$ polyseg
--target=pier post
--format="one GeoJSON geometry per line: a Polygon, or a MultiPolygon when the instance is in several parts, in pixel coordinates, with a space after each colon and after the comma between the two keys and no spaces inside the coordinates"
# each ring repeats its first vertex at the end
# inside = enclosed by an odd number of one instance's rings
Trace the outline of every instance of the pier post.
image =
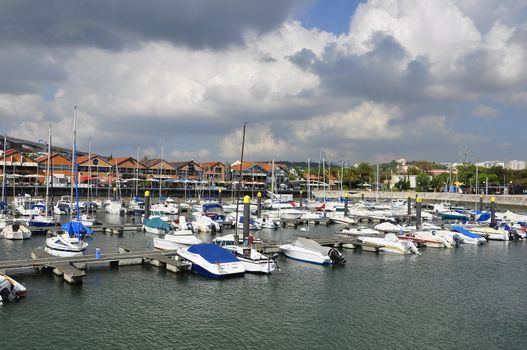
{"type": "Polygon", "coordinates": [[[361,200],[364,201],[365,196],[363,192],[361,195],[361,200]]]}
{"type": "Polygon", "coordinates": [[[302,196],[303,194],[303,190],[300,190],[300,202],[299,200],[300,208],[301,208],[303,207],[302,198],[303,200],[302,196]]]}
{"type": "Polygon", "coordinates": [[[344,205],[344,217],[348,217],[349,211],[348,207],[349,199],[349,194],[347,193],[345,194],[344,205]]]}
{"type": "Polygon", "coordinates": [[[144,218],[147,219],[149,218],[150,212],[150,193],[149,191],[145,191],[144,193],[145,201],[145,211],[144,218]]]}
{"type": "Polygon", "coordinates": [[[483,211],[483,195],[480,195],[479,208],[480,211],[483,211]]]}
{"type": "Polygon", "coordinates": [[[112,188],[113,194],[113,200],[116,201],[117,199],[117,188],[115,187],[112,188]]]}
{"type": "Polygon", "coordinates": [[[412,213],[412,199],[409,195],[407,198],[407,213],[408,217],[411,217],[412,213]]]}
{"type": "Polygon", "coordinates": [[[247,194],[243,199],[244,205],[243,232],[243,237],[244,243],[245,243],[249,236],[250,216],[250,198],[247,194]]]}
{"type": "Polygon", "coordinates": [[[262,194],[263,193],[259,192],[257,194],[257,218],[261,218],[261,204],[262,206],[261,200],[262,194]]]}
{"type": "Polygon", "coordinates": [[[220,205],[222,202],[222,188],[218,188],[218,201],[220,205]]]}
{"type": "Polygon", "coordinates": [[[490,202],[491,220],[491,226],[495,226],[496,224],[495,207],[495,196],[491,197],[490,202]]]}
{"type": "Polygon", "coordinates": [[[421,209],[422,211],[421,197],[417,197],[416,202],[416,228],[418,231],[421,227],[421,209]]]}

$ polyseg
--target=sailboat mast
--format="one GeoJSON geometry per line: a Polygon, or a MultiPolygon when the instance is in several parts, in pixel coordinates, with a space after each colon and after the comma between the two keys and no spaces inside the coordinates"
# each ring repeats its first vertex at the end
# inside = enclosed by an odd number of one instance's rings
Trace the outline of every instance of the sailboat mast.
{"type": "Polygon", "coordinates": [[[162,184],[163,165],[164,151],[164,144],[162,145],[161,154],[160,166],[159,175],[159,200],[161,203],[162,188],[161,190],[162,184]]]}
{"type": "Polygon", "coordinates": [[[135,196],[137,199],[138,193],[138,184],[139,180],[138,179],[138,172],[139,154],[139,146],[137,146],[136,162],[135,167],[135,196]]]}
{"type": "Polygon", "coordinates": [[[6,143],[7,145],[6,135],[4,135],[3,155],[3,163],[2,190],[2,202],[6,205],[5,191],[6,181],[6,143]]]}
{"type": "Polygon", "coordinates": [[[326,194],[325,171],[325,159],[323,156],[322,161],[322,170],[323,188],[323,194],[324,204],[326,201],[326,194]]]}
{"type": "Polygon", "coordinates": [[[77,162],[76,149],[76,125],[77,109],[75,105],[74,124],[74,132],[73,130],[74,139],[73,146],[74,144],[73,151],[73,166],[74,170],[75,188],[76,211],[76,217],[79,222],[80,220],[79,199],[79,194],[78,187],[79,183],[77,162]]]}
{"type": "Polygon", "coordinates": [[[271,187],[271,191],[274,195],[275,191],[275,162],[273,157],[272,162],[272,172],[271,187]]]}
{"type": "Polygon", "coordinates": [[[311,177],[310,170],[310,160],[308,157],[307,162],[307,193],[308,203],[311,198],[311,194],[310,181],[311,177]]]}
{"type": "Polygon", "coordinates": [[[240,164],[239,177],[237,194],[236,211],[236,216],[235,221],[236,219],[235,232],[235,239],[237,245],[239,241],[238,231],[239,221],[239,209],[240,193],[242,186],[242,177],[243,165],[244,151],[245,137],[247,122],[245,122],[243,126],[242,142],[241,153],[240,164]]]}
{"type": "Polygon", "coordinates": [[[92,214],[92,204],[91,197],[92,197],[91,193],[92,189],[91,184],[91,167],[92,169],[91,160],[91,142],[92,138],[90,135],[88,142],[88,153],[89,151],[88,158],[88,201],[87,199],[89,213],[92,214]]]}
{"type": "Polygon", "coordinates": [[[46,170],[46,175],[45,180],[46,184],[45,207],[46,209],[45,214],[46,218],[48,216],[49,208],[48,204],[49,190],[49,183],[50,179],[49,174],[50,170],[51,150],[51,124],[49,125],[48,134],[48,156],[46,170]]]}

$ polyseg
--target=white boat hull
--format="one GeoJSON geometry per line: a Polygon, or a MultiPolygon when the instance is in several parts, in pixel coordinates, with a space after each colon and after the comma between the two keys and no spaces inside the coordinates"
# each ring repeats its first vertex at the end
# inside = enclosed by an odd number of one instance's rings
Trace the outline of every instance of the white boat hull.
{"type": "Polygon", "coordinates": [[[299,247],[294,246],[290,244],[286,244],[279,247],[280,251],[289,258],[296,260],[317,264],[323,265],[327,264],[331,264],[331,260],[328,255],[323,255],[322,253],[309,250],[299,247]]]}
{"type": "Polygon", "coordinates": [[[28,239],[31,237],[32,233],[28,228],[23,225],[18,225],[18,228],[16,224],[14,225],[7,225],[2,231],[2,235],[5,239],[16,240],[23,240],[28,239]]]}

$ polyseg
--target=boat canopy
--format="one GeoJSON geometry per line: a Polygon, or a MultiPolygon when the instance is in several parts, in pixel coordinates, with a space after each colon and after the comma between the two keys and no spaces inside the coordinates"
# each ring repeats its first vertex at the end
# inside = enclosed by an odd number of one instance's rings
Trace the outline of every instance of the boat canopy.
{"type": "Polygon", "coordinates": [[[64,232],[77,237],[83,235],[89,235],[93,234],[93,231],[89,228],[83,225],[81,222],[80,222],[73,221],[62,224],[61,228],[64,232]]]}
{"type": "Polygon", "coordinates": [[[156,218],[148,219],[144,219],[143,224],[148,227],[157,229],[166,230],[166,231],[170,230],[170,224],[157,217],[156,218]]]}
{"type": "Polygon", "coordinates": [[[293,243],[293,245],[307,249],[317,251],[323,254],[327,254],[330,250],[330,248],[322,246],[315,241],[307,238],[301,237],[297,237],[297,238],[293,243]]]}
{"type": "Polygon", "coordinates": [[[203,211],[207,212],[208,211],[219,210],[223,210],[223,206],[221,204],[217,203],[207,203],[203,204],[203,211]]]}
{"type": "Polygon", "coordinates": [[[452,226],[451,229],[456,232],[461,233],[471,238],[477,238],[475,239],[481,238],[481,236],[473,233],[464,228],[460,226],[452,226]]]}
{"type": "Polygon", "coordinates": [[[224,263],[237,262],[239,261],[232,253],[225,249],[215,244],[206,243],[202,244],[193,245],[188,248],[188,252],[199,255],[209,263],[224,263]]]}

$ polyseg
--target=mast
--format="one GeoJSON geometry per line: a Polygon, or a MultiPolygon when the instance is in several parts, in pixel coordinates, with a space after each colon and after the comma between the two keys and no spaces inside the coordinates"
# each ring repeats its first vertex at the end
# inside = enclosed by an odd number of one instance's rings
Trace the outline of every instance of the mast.
{"type": "Polygon", "coordinates": [[[75,155],[76,151],[75,148],[76,118],[76,106],[74,106],[73,119],[73,125],[72,144],[72,148],[71,167],[70,188],[70,221],[72,221],[73,217],[73,212],[71,204],[73,203],[73,186],[75,179],[74,180],[75,165],[74,167],[75,161],[75,155]]]}
{"type": "Polygon", "coordinates": [[[7,145],[6,135],[4,135],[3,155],[3,163],[2,190],[2,202],[6,205],[5,191],[6,183],[6,143],[7,145]]]}
{"type": "Polygon", "coordinates": [[[75,110],[74,117],[74,129],[73,136],[74,134],[73,151],[73,166],[74,170],[75,188],[76,211],[76,217],[77,221],[80,221],[79,199],[78,182],[79,181],[78,174],[78,168],[76,156],[76,125],[77,109],[75,105],[74,110],[75,110]]]}
{"type": "Polygon", "coordinates": [[[161,190],[162,182],[163,165],[164,151],[164,144],[162,145],[161,154],[160,166],[159,175],[159,200],[160,204],[161,202],[162,188],[161,190]]]}
{"type": "Polygon", "coordinates": [[[325,174],[325,159],[323,156],[322,161],[322,170],[323,188],[323,194],[324,204],[326,201],[326,191],[325,174]]]}
{"type": "Polygon", "coordinates": [[[379,189],[379,165],[377,162],[376,171],[376,202],[378,201],[379,189]]]}
{"type": "Polygon", "coordinates": [[[273,157],[272,164],[272,172],[271,187],[271,191],[274,195],[275,191],[275,164],[274,159],[273,157]]]}
{"type": "Polygon", "coordinates": [[[139,180],[138,175],[138,170],[139,150],[139,146],[137,146],[136,164],[135,169],[135,196],[137,199],[138,193],[138,184],[139,180]]]}
{"type": "MultiPolygon", "coordinates": [[[[50,155],[49,161],[51,172],[51,179],[50,177],[51,183],[51,213],[54,214],[54,194],[53,190],[54,180],[52,158],[51,154],[50,155]]],[[[49,142],[49,152],[47,153],[51,153],[51,149],[52,141],[52,134],[51,125],[50,123],[49,142]]]]}
{"type": "Polygon", "coordinates": [[[50,181],[49,175],[50,169],[51,149],[51,124],[49,125],[48,134],[48,156],[46,170],[46,189],[45,206],[46,210],[45,214],[46,218],[48,216],[49,208],[48,204],[49,188],[49,179],[50,181]]]}
{"type": "Polygon", "coordinates": [[[307,163],[307,171],[308,175],[307,182],[307,193],[308,203],[311,198],[310,180],[311,175],[310,172],[310,160],[308,156],[307,163]]]}
{"type": "Polygon", "coordinates": [[[239,209],[240,193],[242,186],[242,177],[243,165],[244,151],[245,137],[247,122],[244,122],[243,128],[242,141],[241,151],[240,166],[239,177],[237,194],[236,211],[236,216],[235,221],[236,219],[235,232],[235,241],[237,245],[239,241],[238,231],[239,221],[239,209]]]}
{"type": "Polygon", "coordinates": [[[88,152],[89,150],[88,159],[88,201],[87,199],[89,214],[93,214],[92,210],[91,191],[92,191],[91,184],[91,142],[92,138],[90,135],[88,142],[88,152]]]}

